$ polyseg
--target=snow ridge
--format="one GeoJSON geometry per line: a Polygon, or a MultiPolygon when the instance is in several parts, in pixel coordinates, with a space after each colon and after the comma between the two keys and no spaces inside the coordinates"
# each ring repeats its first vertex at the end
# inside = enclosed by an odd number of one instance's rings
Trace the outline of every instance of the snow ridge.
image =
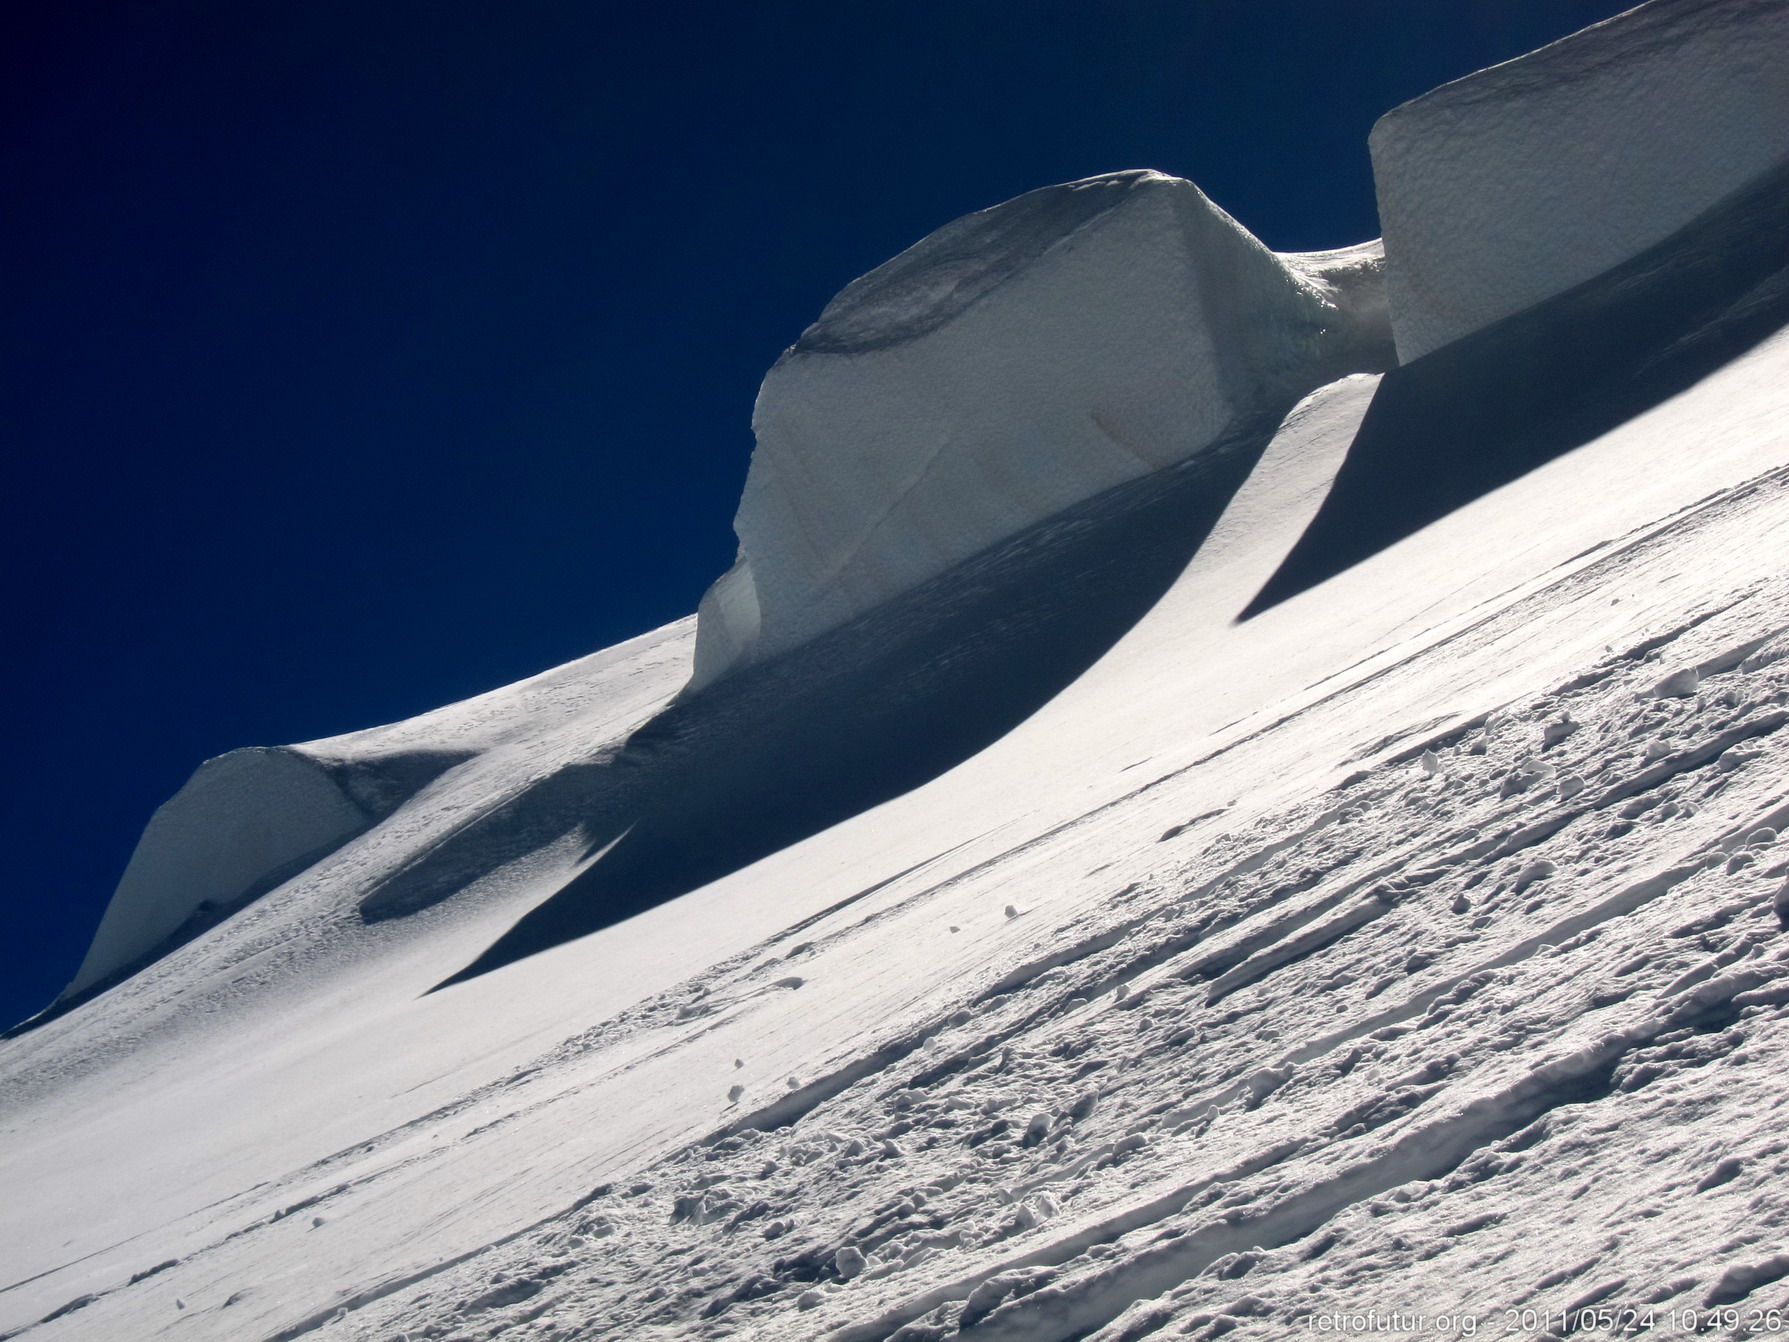
{"type": "Polygon", "coordinates": [[[1390,273],[1391,322],[1404,363],[1591,278],[1655,245],[1708,208],[1789,160],[1789,7],[1780,0],[1656,0],[1529,54],[1443,86],[1385,114],[1369,137],[1390,273]]]}
{"type": "Polygon", "coordinates": [[[954,222],[845,289],[767,375],[753,419],[758,442],[736,522],[741,557],[702,602],[694,687],[798,646],[1077,502],[1200,453],[1254,419],[1276,420],[1304,393],[1343,374],[1387,367],[1391,356],[1377,245],[1277,258],[1186,180],[1135,170],[1049,187],[954,222]]]}
{"type": "Polygon", "coordinates": [[[1789,173],[1778,106],[1789,0],[1657,0],[1624,17],[1390,113],[1374,136],[1389,242],[1307,255],[1273,255],[1186,181],[1135,171],[1051,187],[953,223],[843,291],[765,380],[735,566],[689,619],[522,683],[395,725],[209,761],[151,823],[74,994],[0,1042],[0,1337],[32,1342],[747,1342],[1276,1342],[1301,1333],[1384,1334],[1363,1312],[1421,1316],[1415,1334],[1761,1336],[1789,1313],[1789,518],[1789,173]]]}

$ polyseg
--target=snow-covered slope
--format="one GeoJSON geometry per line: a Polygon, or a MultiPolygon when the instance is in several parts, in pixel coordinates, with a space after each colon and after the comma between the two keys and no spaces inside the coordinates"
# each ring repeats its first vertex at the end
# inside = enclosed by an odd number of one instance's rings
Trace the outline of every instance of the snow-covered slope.
{"type": "Polygon", "coordinates": [[[690,633],[685,622],[487,694],[398,723],[288,747],[240,749],[206,762],[149,823],[77,974],[57,1003],[63,1010],[209,929],[256,898],[312,867],[448,772],[472,761],[479,810],[500,804],[503,789],[539,781],[525,772],[513,781],[518,764],[535,761],[555,736],[570,736],[584,753],[608,747],[663,705],[688,677],[690,633]]]}
{"type": "MultiPolygon", "coordinates": [[[[1593,1311],[1654,1337],[1769,1335],[1789,1303],[1789,862],[1779,838],[1789,824],[1789,174],[1774,173],[1615,267],[1385,374],[1334,377],[1265,424],[1235,424],[1188,458],[1094,489],[812,636],[689,691],[691,620],[462,705],[278,755],[326,779],[362,818],[301,872],[238,861],[235,913],[189,922],[135,973],[0,1043],[0,1336],[43,1341],[716,1342],[1136,1342],[1136,1338],[1610,1333],[1593,1311]]],[[[205,799],[203,768],[159,852],[170,918],[200,882],[260,793],[205,799]]],[[[1272,263],[1371,308],[1371,261],[1359,253],[1272,263]]]]}
{"type": "Polygon", "coordinates": [[[72,997],[130,967],[175,939],[185,941],[195,915],[229,911],[285,876],[302,870],[365,826],[370,818],[321,768],[296,750],[248,747],[205,762],[186,786],[152,817],[79,970],[63,996],[72,997]]]}
{"type": "MultiPolygon", "coordinates": [[[[1154,1308],[1183,1322],[1204,1311],[1281,1336],[1301,1309],[1357,1306],[1361,1292],[1434,1308],[1563,1305],[1616,1276],[1697,1306],[1773,1254],[1769,1100],[1778,1035],[1770,859],[1729,866],[1728,839],[1770,825],[1783,790],[1776,735],[1779,662],[1737,660],[1789,619],[1778,575],[1789,558],[1789,343],[1776,338],[1678,398],[1254,621],[1231,623],[1317,506],[1374,388],[1362,378],[1321,393],[1286,425],[1182,579],[1111,654],[1024,726],[937,781],[632,920],[430,995],[495,926],[576,870],[582,851],[548,848],[406,922],[360,927],[302,916],[301,882],[277,892],[113,993],[8,1044],[4,1315],[17,1327],[93,1295],[28,1337],[719,1336],[882,1337],[923,1314],[941,1334],[1009,1294],[972,1335],[1064,1339],[1186,1283],[1154,1308]],[[1660,1189],[1718,1176],[1686,1215],[1591,1233],[1631,1185],[1598,1172],[1650,1151],[1582,1143],[1638,1102],[1660,1189]],[[1598,1100],[1568,1084],[1602,1066],[1644,1067],[1662,1088],[1598,1100]],[[1685,698],[1633,698],[1689,664],[1708,676],[1685,698]],[[1724,1000],[1734,1023],[1696,1034],[1696,1011],[1724,1000]],[[1583,1184],[1586,1211],[1548,1203],[1583,1184]]],[[[438,826],[458,798],[417,799],[355,845],[438,826]]],[[[340,908],[341,870],[313,877],[309,900],[340,908]]]]}
{"type": "Polygon", "coordinates": [[[1274,422],[1301,394],[1343,373],[1384,369],[1391,357],[1376,245],[1310,256],[1276,257],[1186,180],[1139,170],[1048,187],[952,223],[846,288],[767,375],[753,421],[758,441],[736,522],[741,558],[702,603],[695,677],[703,685],[741,664],[772,657],[885,602],[1018,531],[1102,490],[1184,460],[1254,421],[1274,422]]]}
{"type": "Polygon", "coordinates": [[[1406,362],[1597,275],[1659,242],[1729,195],[1789,159],[1789,10],[1783,0],[1653,0],[1647,4],[1510,62],[1466,76],[1385,114],[1370,139],[1390,277],[1391,320],[1400,359],[1406,362]]]}

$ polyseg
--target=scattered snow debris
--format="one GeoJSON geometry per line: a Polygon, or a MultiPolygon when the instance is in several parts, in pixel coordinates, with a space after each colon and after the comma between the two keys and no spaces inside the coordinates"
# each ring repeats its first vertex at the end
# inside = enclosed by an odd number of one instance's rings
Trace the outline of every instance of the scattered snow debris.
{"type": "Polygon", "coordinates": [[[796,1303],[798,1308],[804,1311],[814,1309],[823,1303],[825,1299],[824,1293],[816,1289],[809,1289],[797,1297],[796,1303]]]}
{"type": "Polygon", "coordinates": [[[188,1308],[188,1302],[182,1297],[176,1296],[174,1300],[174,1305],[177,1310],[184,1310],[188,1308]]]}
{"type": "Polygon", "coordinates": [[[327,1222],[323,1216],[314,1216],[311,1220],[312,1229],[321,1227],[327,1222]]]}
{"type": "Polygon", "coordinates": [[[745,1085],[736,1083],[729,1088],[728,1093],[728,1097],[729,1103],[736,1104],[742,1098],[746,1090],[745,1085]]]}
{"type": "Polygon", "coordinates": [[[950,933],[958,933],[960,929],[959,925],[951,924],[948,929],[950,933]]]}
{"type": "Polygon", "coordinates": [[[1586,780],[1576,774],[1563,776],[1556,785],[1556,791],[1559,798],[1563,800],[1576,796],[1585,791],[1588,786],[1586,780]]]}
{"type": "Polygon", "coordinates": [[[1430,775],[1435,775],[1442,771],[1442,762],[1440,756],[1431,749],[1423,751],[1419,758],[1419,762],[1424,772],[1430,775]]]}
{"type": "Polygon", "coordinates": [[[745,1064],[743,1059],[736,1057],[733,1061],[733,1065],[736,1070],[744,1068],[745,1064]]]}
{"type": "Polygon", "coordinates": [[[1019,917],[1021,912],[1017,906],[1009,903],[1004,908],[1004,914],[1009,919],[1019,917]]]}
{"type": "Polygon", "coordinates": [[[1701,683],[1701,676],[1696,667],[1690,666],[1673,672],[1657,682],[1651,687],[1650,694],[1657,698],[1681,698],[1696,695],[1701,683]]]}
{"type": "Polygon", "coordinates": [[[777,980],[770,986],[787,989],[800,989],[806,981],[803,977],[791,975],[777,980]]]}

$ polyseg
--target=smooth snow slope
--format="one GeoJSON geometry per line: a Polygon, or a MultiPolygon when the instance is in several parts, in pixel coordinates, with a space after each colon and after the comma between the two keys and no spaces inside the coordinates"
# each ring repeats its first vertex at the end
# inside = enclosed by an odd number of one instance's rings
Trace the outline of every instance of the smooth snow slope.
{"type": "Polygon", "coordinates": [[[1510,62],[1468,75],[1385,114],[1369,138],[1389,269],[1391,321],[1400,360],[1407,362],[1601,273],[1659,242],[1732,193],[1789,159],[1789,4],[1782,0],[1655,0],[1510,62]]]}
{"type": "Polygon", "coordinates": [[[157,810],[140,841],[79,971],[54,1008],[65,1010],[211,928],[256,898],[311,867],[399,807],[450,769],[484,758],[473,774],[485,780],[494,761],[539,753],[539,741],[565,728],[594,737],[586,744],[601,747],[655,711],[687,679],[690,630],[680,625],[574,661],[508,687],[401,722],[289,747],[240,749],[204,763],[177,795],[157,810]]]}
{"type": "Polygon", "coordinates": [[[265,887],[260,883],[303,870],[365,826],[371,818],[314,762],[298,752],[277,748],[248,748],[205,762],[178,794],[162,806],[151,819],[77,973],[63,995],[70,998],[134,964],[182,934],[196,913],[233,908],[265,887]]]}
{"type": "Polygon", "coordinates": [[[741,558],[702,602],[695,683],[788,650],[910,589],[1015,532],[1107,488],[1184,460],[1263,417],[1271,424],[1304,392],[1345,372],[1382,370],[1391,360],[1377,247],[1281,258],[1270,252],[1186,180],[1137,170],[1052,186],[955,221],[847,287],[767,375],[753,416],[757,444],[736,522],[741,558]]]}
{"type": "Polygon", "coordinates": [[[1777,1271],[1776,1052],[1784,1038],[1769,857],[1743,863],[1723,845],[1770,822],[1783,796],[1779,662],[1748,671],[1740,656],[1789,620],[1777,577],[1789,556],[1789,341],[1777,337],[1660,407],[1243,625],[1231,623],[1314,513],[1374,389],[1370,378],[1327,388],[1290,419],[1178,583],[1110,654],[1024,726],[932,783],[635,919],[429,995],[494,926],[577,871],[582,851],[549,846],[410,920],[356,927],[323,915],[351,903],[350,850],[415,852],[468,796],[426,791],[316,874],[275,893],[110,994],[5,1046],[4,1325],[35,1338],[890,1337],[1067,1338],[1147,1312],[1196,1335],[1286,1336],[1309,1308],[1561,1306],[1621,1278],[1607,1299],[1724,1300],[1777,1271]],[[1632,697],[1690,663],[1709,679],[1683,700],[1632,697]],[[1676,1206],[1701,1182],[1690,1212],[1642,1218],[1629,1196],[1676,1206]],[[1433,740],[1439,774],[1411,757],[1433,740]]]}

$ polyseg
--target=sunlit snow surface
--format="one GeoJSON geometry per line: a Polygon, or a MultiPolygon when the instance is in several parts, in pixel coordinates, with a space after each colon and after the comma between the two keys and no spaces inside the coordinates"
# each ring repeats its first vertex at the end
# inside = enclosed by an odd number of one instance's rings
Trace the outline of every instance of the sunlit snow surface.
{"type": "MultiPolygon", "coordinates": [[[[449,901],[383,924],[349,917],[356,892],[543,765],[539,755],[598,744],[563,716],[448,773],[336,856],[113,992],[6,1045],[3,1325],[35,1338],[824,1337],[1134,1337],[1146,1315],[1189,1335],[1286,1336],[1313,1311],[1407,1308],[1481,1313],[1578,1301],[1778,1304],[1789,1194],[1782,1109],[1789,971],[1773,900],[1784,878],[1768,834],[1785,817],[1780,739],[1789,669],[1766,640],[1789,621],[1789,339],[1777,337],[1656,409],[1252,621],[1232,623],[1317,507],[1373,388],[1364,377],[1319,392],[1283,428],[1181,580],[1107,657],[1019,729],[931,784],[623,924],[424,996],[587,857],[563,844],[520,855],[449,901]],[[1667,675],[1697,665],[1705,674],[1684,697],[1642,697],[1667,675]]],[[[617,683],[669,695],[687,664],[687,627],[673,626],[600,660],[585,683],[597,717],[617,683]]]]}
{"type": "MultiPolygon", "coordinates": [[[[703,607],[723,674],[691,690],[694,619],[407,723],[213,761],[152,821],[73,992],[0,1045],[0,1337],[89,1342],[572,1341],[1089,1342],[1300,1335],[1769,1336],[1789,1305],[1789,633],[1789,170],[1741,132],[1782,76],[1734,33],[1781,33],[1782,0],[1673,0],[1410,104],[1377,139],[1402,366],[1340,378],[1383,325],[1377,248],[1273,259],[1184,181],[1125,173],[1024,197],[1075,207],[983,257],[974,215],[856,285],[805,338],[830,362],[787,361],[760,409],[785,519],[759,537],[778,608],[736,573],[703,607]],[[1609,147],[1558,109],[1603,104],[1661,59],[1657,114],[1711,142],[1703,167],[1603,172],[1566,154],[1609,147]],[[1465,164],[1518,236],[1575,216],[1586,184],[1613,183],[1601,231],[1560,226],[1530,259],[1487,230],[1484,256],[1446,241],[1485,210],[1438,181],[1465,164]],[[1277,317],[1237,315],[1200,265],[1244,258],[1277,317]],[[1487,91],[1503,101],[1477,152],[1444,151],[1452,112],[1487,91]],[[1151,448],[1115,465],[1130,431],[1091,416],[1121,391],[1151,448]],[[1177,366],[1200,370],[1199,419],[1171,398],[1177,366]],[[860,411],[883,448],[846,458],[860,411]],[[1073,348],[1080,329],[1107,331],[1104,363],[1073,348]],[[1064,318],[1034,349],[1038,313],[1064,318]]],[[[1630,89],[1620,144],[1654,137],[1630,89]]]]}
{"type": "Polygon", "coordinates": [[[1789,159],[1789,6],[1778,0],[1672,0],[1641,6],[1527,55],[1454,81],[1387,113],[1374,128],[1371,141],[1380,214],[1390,257],[1391,318],[1400,358],[1405,362],[1594,276],[1668,236],[1702,211],[1789,159]]]}

